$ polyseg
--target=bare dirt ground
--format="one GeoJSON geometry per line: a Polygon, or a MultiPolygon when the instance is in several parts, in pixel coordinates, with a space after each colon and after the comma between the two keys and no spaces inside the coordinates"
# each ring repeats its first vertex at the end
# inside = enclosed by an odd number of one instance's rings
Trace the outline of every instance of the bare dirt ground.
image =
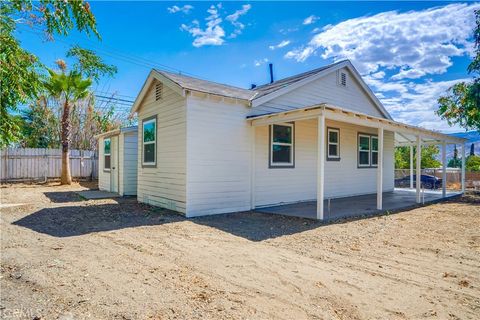
{"type": "Polygon", "coordinates": [[[325,225],[314,221],[249,212],[188,220],[167,211],[137,204],[134,199],[83,200],[72,192],[89,187],[76,184],[69,187],[13,185],[1,187],[1,240],[0,319],[314,319],[479,319],[480,312],[480,195],[469,195],[463,198],[391,215],[325,225]]]}

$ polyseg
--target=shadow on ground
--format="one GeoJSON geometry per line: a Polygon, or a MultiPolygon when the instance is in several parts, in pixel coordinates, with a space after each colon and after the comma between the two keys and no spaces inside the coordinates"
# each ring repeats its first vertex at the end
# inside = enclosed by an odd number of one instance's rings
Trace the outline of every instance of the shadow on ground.
{"type": "Polygon", "coordinates": [[[58,192],[44,192],[44,195],[52,201],[52,202],[57,203],[79,202],[80,202],[85,200],[73,191],[60,191],[58,192]]]}

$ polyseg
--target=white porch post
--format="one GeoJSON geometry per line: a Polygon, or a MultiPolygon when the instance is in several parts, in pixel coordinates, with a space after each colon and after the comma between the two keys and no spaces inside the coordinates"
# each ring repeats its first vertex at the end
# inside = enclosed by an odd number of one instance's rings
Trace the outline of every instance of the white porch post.
{"type": "Polygon", "coordinates": [[[421,197],[420,193],[421,189],[421,147],[422,149],[421,142],[421,137],[417,135],[416,140],[416,203],[421,203],[421,197]]]}
{"type": "Polygon", "coordinates": [[[318,118],[318,139],[317,143],[318,147],[317,154],[317,213],[317,219],[322,220],[324,219],[324,181],[325,149],[325,115],[322,113],[318,118]]]}
{"type": "Polygon", "coordinates": [[[379,128],[378,129],[378,149],[377,156],[378,154],[377,175],[377,209],[382,211],[383,197],[383,155],[384,135],[384,131],[383,127],[379,128]]]}
{"type": "Polygon", "coordinates": [[[463,194],[465,191],[465,144],[463,141],[461,148],[462,157],[461,174],[461,190],[463,194]]]}
{"type": "Polygon", "coordinates": [[[414,147],[412,144],[410,147],[410,189],[412,189],[414,188],[413,184],[414,168],[413,163],[414,165],[414,147]]]}
{"type": "Polygon", "coordinates": [[[442,197],[446,197],[446,192],[447,178],[447,174],[446,170],[447,166],[446,159],[446,143],[447,142],[443,141],[442,146],[442,197]]]}

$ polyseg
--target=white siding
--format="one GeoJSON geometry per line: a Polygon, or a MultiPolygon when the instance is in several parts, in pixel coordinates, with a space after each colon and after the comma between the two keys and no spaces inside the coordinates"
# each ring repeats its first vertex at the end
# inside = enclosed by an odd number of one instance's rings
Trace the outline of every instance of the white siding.
{"type": "MultiPolygon", "coordinates": [[[[269,168],[268,164],[269,146],[269,126],[257,127],[255,141],[255,206],[264,206],[316,199],[317,166],[317,120],[295,121],[295,168],[269,168]]],[[[325,198],[344,197],[363,194],[376,193],[376,168],[357,168],[357,132],[375,133],[376,129],[335,122],[327,120],[325,126],[340,128],[340,161],[325,161],[325,198]]],[[[392,132],[385,131],[384,137],[384,191],[394,190],[394,136],[392,132]]]]}
{"type": "Polygon", "coordinates": [[[253,109],[252,114],[256,115],[295,109],[322,103],[329,103],[339,107],[375,116],[383,117],[374,103],[355,79],[348,69],[342,67],[341,71],[347,73],[347,87],[343,87],[337,84],[337,72],[331,72],[323,77],[301,87],[295,90],[273,99],[253,109]]]}
{"type": "Polygon", "coordinates": [[[122,158],[122,164],[120,173],[121,183],[120,183],[122,195],[137,195],[137,160],[138,148],[137,133],[124,133],[123,135],[121,152],[122,158]]]}
{"type": "Polygon", "coordinates": [[[138,201],[158,206],[168,208],[185,214],[186,206],[186,116],[185,110],[186,99],[172,90],[168,86],[164,85],[163,99],[159,101],[155,101],[152,88],[148,92],[140,107],[138,114],[139,121],[138,128],[138,182],[137,197],[138,201]],[[157,130],[156,167],[152,168],[142,167],[142,119],[155,115],[157,115],[157,130]]]}
{"type": "Polygon", "coordinates": [[[187,216],[205,215],[250,210],[250,196],[251,136],[252,130],[245,118],[250,110],[247,106],[212,98],[204,98],[189,96],[187,106],[187,117],[188,121],[187,134],[187,202],[187,216]]]}

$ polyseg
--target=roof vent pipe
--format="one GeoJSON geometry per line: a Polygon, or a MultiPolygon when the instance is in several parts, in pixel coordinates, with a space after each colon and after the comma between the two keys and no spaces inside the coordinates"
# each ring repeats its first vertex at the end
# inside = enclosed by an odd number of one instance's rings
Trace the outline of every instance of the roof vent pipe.
{"type": "Polygon", "coordinates": [[[274,82],[273,73],[273,64],[271,63],[269,63],[270,79],[270,83],[273,83],[274,82]]]}

